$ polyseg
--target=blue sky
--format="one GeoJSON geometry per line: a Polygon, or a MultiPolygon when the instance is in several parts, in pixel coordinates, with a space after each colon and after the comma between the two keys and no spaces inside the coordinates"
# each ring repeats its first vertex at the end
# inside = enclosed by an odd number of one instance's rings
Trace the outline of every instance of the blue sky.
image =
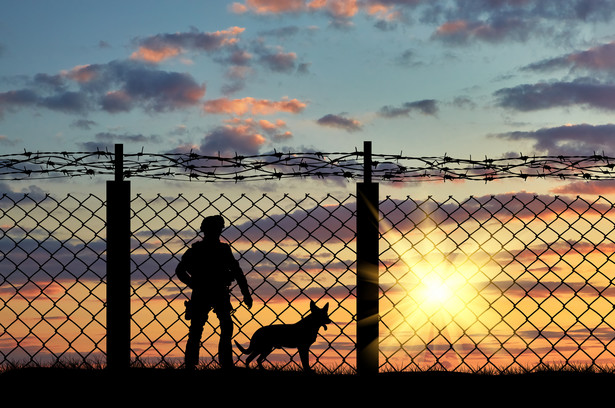
{"type": "MultiPolygon", "coordinates": [[[[79,151],[124,143],[126,152],[164,152],[182,150],[251,154],[279,150],[353,151],[370,139],[376,153],[400,153],[419,156],[498,157],[509,154],[612,154],[612,140],[615,135],[612,114],[615,109],[615,2],[611,0],[448,0],[444,1],[400,0],[80,1],[25,1],[3,1],[0,19],[0,149],[6,153],[26,150],[79,151]]],[[[589,183],[565,189],[566,182],[489,185],[489,194],[514,190],[585,192],[589,183]]],[[[485,185],[466,183],[445,186],[430,184],[411,188],[467,194],[486,194],[485,185]]],[[[0,181],[3,191],[28,191],[33,183],[0,181]]],[[[81,190],[79,181],[62,182],[61,188],[81,190]]],[[[329,190],[353,188],[352,183],[329,184],[329,190]]],[[[612,186],[604,181],[597,192],[609,193],[612,186]]],[[[280,188],[270,185],[238,188],[259,190],[280,188]]]]}

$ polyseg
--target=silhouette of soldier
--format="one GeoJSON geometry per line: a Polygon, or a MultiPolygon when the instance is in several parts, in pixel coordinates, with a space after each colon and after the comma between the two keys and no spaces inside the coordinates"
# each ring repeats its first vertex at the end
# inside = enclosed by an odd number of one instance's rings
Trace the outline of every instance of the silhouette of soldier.
{"type": "Polygon", "coordinates": [[[218,215],[205,217],[200,228],[204,235],[204,240],[195,243],[185,252],[176,268],[176,274],[180,281],[192,289],[191,300],[186,302],[186,313],[185,318],[191,321],[185,353],[185,369],[194,369],[198,363],[200,346],[204,326],[212,309],[219,319],[220,327],[220,334],[218,352],[219,363],[222,368],[228,368],[233,366],[231,341],[233,333],[233,324],[231,316],[232,308],[230,298],[230,286],[233,281],[237,282],[243,296],[243,301],[250,310],[252,303],[250,289],[244,275],[228,244],[220,242],[220,236],[224,226],[224,219],[218,215]]]}

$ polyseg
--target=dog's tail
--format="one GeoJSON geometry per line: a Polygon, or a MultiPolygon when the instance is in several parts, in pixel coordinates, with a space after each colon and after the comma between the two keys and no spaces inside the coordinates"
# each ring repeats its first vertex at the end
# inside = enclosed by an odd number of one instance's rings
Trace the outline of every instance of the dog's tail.
{"type": "Polygon", "coordinates": [[[247,348],[249,349],[246,349],[243,347],[235,340],[235,343],[238,349],[244,354],[248,354],[252,351],[250,351],[250,347],[247,348]]]}

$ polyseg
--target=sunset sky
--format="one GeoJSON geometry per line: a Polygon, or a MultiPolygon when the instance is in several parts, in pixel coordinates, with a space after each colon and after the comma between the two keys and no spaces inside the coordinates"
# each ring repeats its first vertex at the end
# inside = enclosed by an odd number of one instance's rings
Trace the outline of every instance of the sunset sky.
{"type": "MultiPolygon", "coordinates": [[[[611,154],[615,128],[611,116],[615,107],[615,6],[612,0],[445,0],[371,0],[107,1],[56,1],[3,1],[0,22],[0,145],[3,152],[112,149],[114,143],[124,143],[126,152],[192,151],[205,154],[254,154],[274,151],[353,151],[371,139],[375,153],[468,158],[499,157],[509,154],[611,154]]],[[[571,192],[608,191],[610,183],[537,183],[515,185],[490,184],[488,194],[514,190],[571,192]]],[[[483,194],[487,191],[482,183],[447,186],[446,193],[483,194]]],[[[32,191],[33,182],[0,183],[2,191],[32,191]]],[[[63,181],[57,188],[82,191],[81,181],[63,181]]],[[[442,184],[412,187],[428,193],[442,191],[442,184]]],[[[331,183],[326,191],[354,188],[353,183],[331,183]]],[[[244,186],[240,189],[276,189],[270,184],[265,187],[244,186]]]]}
{"type": "MultiPolygon", "coordinates": [[[[14,1],[0,0],[0,151],[4,154],[28,151],[112,151],[115,143],[123,143],[125,153],[195,152],[206,155],[253,155],[288,151],[351,152],[362,149],[364,141],[372,141],[374,153],[483,159],[525,155],[615,155],[615,0],[246,0],[14,1]]],[[[400,295],[400,315],[386,303],[387,321],[404,335],[420,327],[428,340],[433,326],[423,324],[415,299],[444,298],[429,305],[459,319],[447,329],[463,328],[466,335],[488,347],[548,327],[549,319],[527,329],[513,314],[489,336],[472,319],[489,321],[487,327],[514,308],[497,296],[509,284],[515,295],[529,301],[527,317],[550,292],[534,289],[536,276],[544,276],[544,287],[561,287],[561,272],[572,277],[565,296],[575,297],[586,282],[579,274],[610,273],[603,255],[612,251],[609,239],[596,228],[597,242],[585,242],[583,215],[585,201],[570,203],[577,194],[608,195],[615,192],[614,182],[535,179],[528,181],[382,184],[381,195],[422,199],[432,194],[443,200],[454,194],[461,201],[473,195],[485,197],[494,213],[480,212],[473,221],[463,209],[452,216],[417,211],[414,202],[386,202],[389,247],[381,260],[405,278],[396,283],[387,271],[382,282],[393,300],[400,295]],[[450,276],[464,279],[448,283],[464,292],[461,303],[428,285],[412,299],[405,291],[430,274],[438,278],[435,288],[450,276]],[[509,238],[514,224],[531,236],[526,243],[509,238]],[[571,195],[553,205],[561,210],[555,217],[545,196],[571,195]],[[422,247],[436,259],[426,263],[422,255],[408,250],[422,247]],[[510,217],[512,207],[519,218],[504,228],[497,222],[510,217]],[[546,229],[547,238],[535,239],[532,231],[546,229]],[[515,193],[532,203],[526,208],[515,199],[515,193]],[[484,288],[489,304],[473,295],[484,288]],[[398,214],[395,205],[408,207],[409,213],[398,214]],[[427,223],[426,230],[411,224],[427,223]],[[476,223],[477,228],[458,228],[476,223]],[[489,203],[490,194],[500,198],[489,203]]],[[[346,198],[355,191],[355,182],[328,179],[209,184],[136,180],[132,193],[248,193],[240,200],[247,211],[236,210],[237,230],[228,229],[226,238],[260,236],[272,226],[263,208],[291,208],[284,216],[292,234],[276,229],[282,238],[266,254],[249,240],[236,243],[258,271],[278,268],[277,256],[285,267],[313,271],[330,268],[343,276],[355,255],[333,252],[338,241],[289,251],[305,238],[293,222],[316,202],[284,199],[281,207],[261,193],[338,194],[339,201],[327,201],[328,209],[307,221],[323,223],[331,208],[346,213],[353,205],[346,198]]],[[[170,227],[158,212],[152,224],[141,213],[133,225],[136,239],[144,238],[133,259],[148,258],[150,249],[166,260],[185,243],[176,233],[192,234],[185,219],[170,227]]],[[[95,193],[103,200],[106,177],[16,181],[0,178],[0,193],[95,193]]],[[[2,244],[14,257],[49,258],[49,253],[21,253],[6,239],[2,244]]],[[[327,237],[333,224],[352,229],[353,218],[334,219],[317,232],[327,237]]],[[[582,311],[593,308],[612,314],[612,303],[601,298],[597,304],[573,305],[582,311]]],[[[339,298],[346,300],[355,275],[345,276],[349,283],[334,280],[339,298]]],[[[21,295],[33,298],[56,295],[56,287],[38,288],[21,295]]],[[[49,216],[39,234],[63,232],[49,216]]],[[[580,321],[573,319],[552,330],[553,339],[580,321]]],[[[337,322],[353,320],[345,308],[339,308],[337,322]]],[[[76,248],[95,247],[101,241],[77,241],[76,248]]],[[[594,327],[594,314],[583,312],[589,328],[594,327]]],[[[2,273],[12,274],[14,263],[3,263],[2,273]]],[[[598,217],[607,231],[612,229],[608,217],[598,217]]],[[[41,248],[30,235],[22,244],[41,248]]],[[[19,237],[25,234],[18,225],[11,233],[19,237]]],[[[455,200],[437,209],[457,208],[455,200]]],[[[598,285],[611,286],[597,274],[598,285]]],[[[551,304],[555,314],[565,306],[551,304]]],[[[173,297],[178,287],[165,288],[173,297]]],[[[166,208],[176,218],[175,205],[166,208]]],[[[343,229],[351,241],[354,231],[343,229]]],[[[181,338],[186,327],[175,328],[181,338]]],[[[479,208],[470,200],[465,208],[479,208]]],[[[1,288],[12,295],[15,287],[1,288]]],[[[410,342],[403,347],[424,347],[410,342]]],[[[15,224],[17,217],[1,221],[15,224]]],[[[322,294],[324,286],[310,293],[322,294]]]]}

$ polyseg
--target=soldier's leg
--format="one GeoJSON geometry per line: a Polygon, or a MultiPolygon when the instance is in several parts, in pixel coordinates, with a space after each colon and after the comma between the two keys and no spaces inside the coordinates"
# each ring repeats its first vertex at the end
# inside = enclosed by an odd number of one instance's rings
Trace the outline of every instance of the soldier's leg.
{"type": "Polygon", "coordinates": [[[208,318],[208,311],[200,310],[193,310],[191,322],[189,329],[188,339],[186,344],[185,357],[185,369],[193,369],[198,365],[200,346],[204,326],[208,318]]]}
{"type": "Polygon", "coordinates": [[[220,325],[220,334],[218,352],[219,361],[222,368],[228,368],[233,366],[232,345],[231,343],[234,329],[233,322],[231,318],[230,311],[226,311],[218,314],[220,325]]]}

